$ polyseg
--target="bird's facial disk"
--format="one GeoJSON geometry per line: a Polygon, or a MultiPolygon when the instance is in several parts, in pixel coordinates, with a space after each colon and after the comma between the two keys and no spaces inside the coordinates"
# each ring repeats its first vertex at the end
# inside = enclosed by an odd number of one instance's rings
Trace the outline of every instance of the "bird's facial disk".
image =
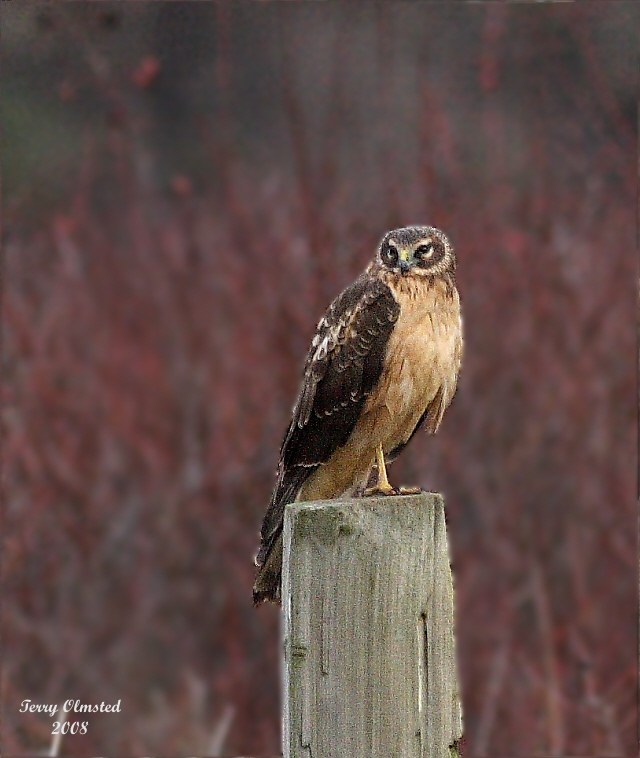
{"type": "Polygon", "coordinates": [[[383,239],[380,249],[380,258],[383,265],[401,275],[414,274],[425,274],[430,273],[439,266],[447,255],[449,246],[440,236],[434,233],[426,233],[422,235],[411,235],[417,238],[410,241],[401,239],[402,235],[395,236],[392,232],[383,239]]]}

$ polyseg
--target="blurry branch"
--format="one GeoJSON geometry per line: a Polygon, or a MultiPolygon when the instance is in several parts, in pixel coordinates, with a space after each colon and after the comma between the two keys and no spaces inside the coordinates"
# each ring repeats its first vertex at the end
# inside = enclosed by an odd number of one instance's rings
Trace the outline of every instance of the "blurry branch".
{"type": "Polygon", "coordinates": [[[547,702],[547,721],[549,732],[548,750],[551,755],[565,755],[565,733],[558,664],[553,637],[553,621],[541,568],[538,563],[533,563],[531,567],[531,590],[537,613],[537,618],[541,638],[540,642],[547,680],[546,694],[547,702]]]}
{"type": "MultiPolygon", "coordinates": [[[[606,699],[600,694],[597,683],[592,660],[588,650],[578,633],[573,632],[573,641],[575,648],[581,658],[585,691],[585,706],[592,711],[605,732],[607,739],[607,743],[604,749],[605,753],[613,758],[621,758],[625,755],[620,736],[620,726],[617,721],[615,706],[615,690],[610,691],[606,699]]],[[[627,686],[632,685],[627,679],[627,686]]]]}
{"type": "Polygon", "coordinates": [[[48,754],[50,758],[57,758],[59,755],[63,737],[63,727],[67,720],[68,714],[63,710],[62,703],[58,707],[58,713],[60,713],[59,728],[58,732],[52,735],[51,746],[48,754]]]}
{"type": "MultiPolygon", "coordinates": [[[[507,28],[506,21],[510,6],[503,4],[493,4],[487,7],[482,33],[482,52],[478,74],[481,87],[485,94],[482,116],[483,131],[488,153],[490,147],[491,161],[491,172],[495,180],[502,185],[507,181],[508,159],[506,153],[507,148],[506,117],[505,111],[500,102],[501,92],[499,86],[505,59],[502,53],[502,42],[507,28]]],[[[504,185],[497,197],[504,198],[504,185]]]]}
{"type": "Polygon", "coordinates": [[[235,714],[235,710],[233,706],[227,704],[215,727],[207,750],[205,755],[210,755],[214,758],[221,756],[224,749],[225,742],[235,714]]]}
{"type": "Polygon", "coordinates": [[[313,176],[312,161],[313,152],[307,132],[305,112],[301,104],[294,79],[297,68],[290,48],[294,41],[282,31],[287,27],[283,8],[279,8],[280,15],[278,46],[280,51],[280,73],[283,108],[286,115],[293,156],[293,160],[298,186],[297,198],[302,210],[305,230],[309,237],[311,253],[309,257],[310,280],[317,289],[315,293],[322,293],[328,272],[322,269],[322,231],[313,176]]]}
{"type": "MultiPolygon", "coordinates": [[[[375,123],[393,122],[395,116],[393,98],[393,78],[396,71],[396,48],[398,37],[392,33],[394,16],[392,7],[385,3],[376,4],[376,74],[377,86],[375,116],[371,121],[375,123]]],[[[400,217],[403,204],[398,183],[396,167],[396,157],[397,145],[391,130],[383,130],[376,135],[380,142],[380,173],[383,179],[386,209],[386,226],[394,226],[396,219],[400,217]]]]}
{"type": "Polygon", "coordinates": [[[349,29],[345,24],[335,23],[333,31],[333,42],[331,56],[331,72],[329,86],[330,94],[328,98],[329,106],[323,131],[322,137],[324,141],[321,152],[323,159],[320,167],[321,179],[320,186],[323,202],[327,203],[331,197],[336,195],[339,184],[338,137],[344,129],[349,109],[346,93],[344,70],[348,59],[347,53],[349,41],[349,29]]]}
{"type": "Polygon", "coordinates": [[[84,52],[85,59],[96,83],[96,90],[102,94],[106,102],[111,105],[110,120],[111,125],[120,128],[125,125],[128,110],[123,92],[119,86],[109,58],[102,54],[91,38],[90,32],[84,28],[82,22],[77,20],[77,15],[67,11],[64,16],[64,27],[67,33],[78,45],[84,52]]]}
{"type": "Polygon", "coordinates": [[[599,57],[593,38],[593,30],[597,27],[599,20],[593,8],[582,8],[578,9],[578,13],[590,21],[587,23],[574,23],[568,25],[568,32],[573,36],[587,66],[588,74],[588,81],[592,83],[597,102],[604,108],[614,129],[619,146],[624,146],[631,142],[636,143],[636,134],[633,122],[623,114],[619,101],[612,89],[610,83],[607,79],[605,62],[599,57]]]}
{"type": "Polygon", "coordinates": [[[505,676],[508,670],[511,654],[511,647],[510,638],[505,638],[497,649],[489,670],[489,674],[481,712],[478,717],[474,741],[474,753],[478,756],[491,755],[490,746],[491,733],[497,719],[499,700],[504,687],[505,676]]]}

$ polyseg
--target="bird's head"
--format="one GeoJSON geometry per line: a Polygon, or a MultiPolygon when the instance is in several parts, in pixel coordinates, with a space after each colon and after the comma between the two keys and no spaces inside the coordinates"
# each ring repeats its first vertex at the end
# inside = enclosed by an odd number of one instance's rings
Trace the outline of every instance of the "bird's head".
{"type": "Polygon", "coordinates": [[[390,231],[382,238],[378,250],[378,259],[383,267],[398,274],[408,276],[442,276],[455,271],[455,254],[452,246],[445,234],[436,228],[428,226],[409,226],[390,231]]]}

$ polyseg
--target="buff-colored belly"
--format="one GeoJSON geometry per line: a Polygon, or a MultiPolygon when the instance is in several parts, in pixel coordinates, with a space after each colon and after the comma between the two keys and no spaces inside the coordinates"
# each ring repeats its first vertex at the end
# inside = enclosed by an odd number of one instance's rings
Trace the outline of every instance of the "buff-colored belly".
{"type": "Polygon", "coordinates": [[[455,390],[461,351],[461,325],[458,299],[444,304],[407,297],[401,304],[401,314],[388,342],[383,372],[376,387],[365,403],[362,414],[346,444],[334,452],[328,462],[317,469],[300,491],[298,500],[312,500],[336,497],[366,478],[374,462],[376,447],[381,444],[386,455],[407,441],[427,408],[436,402],[434,431],[455,390]]]}

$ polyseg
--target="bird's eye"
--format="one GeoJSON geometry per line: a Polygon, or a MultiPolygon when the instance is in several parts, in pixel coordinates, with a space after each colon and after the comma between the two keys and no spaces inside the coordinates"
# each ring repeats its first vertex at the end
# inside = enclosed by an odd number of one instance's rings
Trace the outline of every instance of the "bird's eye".
{"type": "Polygon", "coordinates": [[[417,247],[414,254],[417,258],[424,259],[428,259],[432,257],[434,252],[434,248],[432,243],[424,244],[417,247]]]}
{"type": "Polygon", "coordinates": [[[388,245],[383,252],[383,256],[386,263],[395,264],[398,260],[398,250],[392,245],[388,245]]]}

